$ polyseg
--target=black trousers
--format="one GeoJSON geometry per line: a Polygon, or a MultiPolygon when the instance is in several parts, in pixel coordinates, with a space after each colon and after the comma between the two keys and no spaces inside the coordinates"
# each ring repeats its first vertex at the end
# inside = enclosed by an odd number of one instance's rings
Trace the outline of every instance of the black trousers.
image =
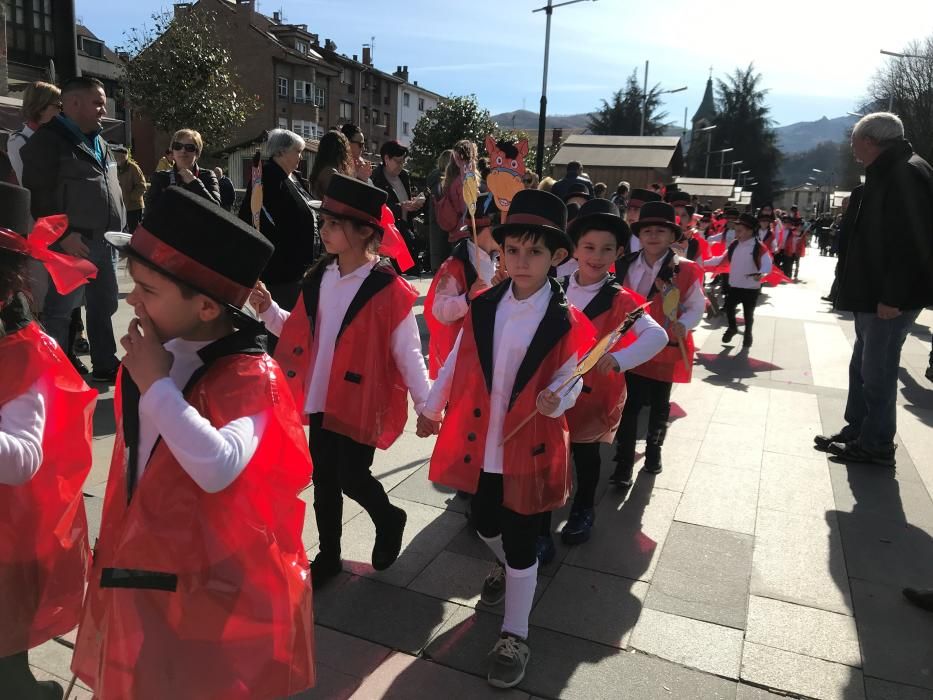
{"type": "MultiPolygon", "coordinates": [[[[594,508],[595,493],[599,482],[600,472],[600,443],[571,443],[571,453],[573,458],[576,481],[576,488],[571,508],[572,512],[594,508]]],[[[542,515],[541,535],[550,535],[552,526],[552,513],[548,512],[542,515]]]]}
{"type": "Polygon", "coordinates": [[[503,475],[481,472],[477,491],[473,496],[471,504],[473,521],[479,535],[487,539],[491,539],[501,535],[507,565],[515,570],[527,569],[537,562],[536,543],[542,520],[542,514],[525,515],[513,511],[503,506],[503,475]]]}
{"type": "Polygon", "coordinates": [[[782,259],[781,264],[782,270],[784,274],[790,277],[794,274],[794,267],[799,265],[799,257],[795,254],[785,254],[782,259]]]}
{"type": "Polygon", "coordinates": [[[750,337],[754,321],[754,312],[760,293],[760,289],[749,289],[730,287],[726,290],[725,303],[725,309],[728,321],[728,327],[731,329],[737,329],[736,311],[738,305],[742,304],[745,327],[745,335],[750,337]]]}
{"type": "Polygon", "coordinates": [[[323,412],[310,415],[310,450],[314,466],[313,478],[314,492],[313,504],[320,540],[320,550],[322,555],[340,558],[342,529],[343,493],[361,505],[378,528],[388,521],[394,512],[382,484],[372,475],[371,470],[375,447],[361,444],[344,435],[322,428],[323,412]]]}
{"type": "Polygon", "coordinates": [[[672,383],[644,377],[630,372],[626,372],[627,397],[616,438],[617,442],[616,461],[620,467],[633,467],[635,459],[635,445],[637,437],[638,418],[644,404],[649,404],[649,414],[647,440],[649,444],[659,446],[663,445],[667,430],[667,426],[670,414],[670,397],[672,389],[672,383]]]}
{"type": "Polygon", "coordinates": [[[24,651],[14,655],[0,658],[0,698],[14,698],[18,700],[30,700],[34,698],[40,698],[40,687],[29,666],[27,652],[24,651]]]}

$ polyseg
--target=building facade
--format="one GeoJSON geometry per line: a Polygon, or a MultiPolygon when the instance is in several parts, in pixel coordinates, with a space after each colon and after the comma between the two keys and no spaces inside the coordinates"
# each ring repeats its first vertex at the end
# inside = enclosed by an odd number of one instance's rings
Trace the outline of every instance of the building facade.
{"type": "Polygon", "coordinates": [[[85,26],[77,24],[75,28],[76,38],[78,72],[82,75],[96,78],[103,82],[107,101],[107,113],[109,118],[104,125],[104,136],[110,143],[128,144],[131,140],[131,128],[129,111],[126,106],[125,97],[120,82],[122,74],[124,59],[109,48],[85,26]]]}
{"type": "Polygon", "coordinates": [[[402,145],[411,146],[415,125],[427,112],[437,107],[443,97],[418,85],[418,81],[409,82],[408,65],[404,66],[398,66],[393,75],[402,81],[398,86],[397,139],[402,145]]]}
{"type": "Polygon", "coordinates": [[[74,0],[0,0],[4,3],[6,12],[6,47],[9,89],[13,92],[20,92],[28,83],[39,80],[59,83],[78,74],[75,33],[75,19],[74,0]]]}

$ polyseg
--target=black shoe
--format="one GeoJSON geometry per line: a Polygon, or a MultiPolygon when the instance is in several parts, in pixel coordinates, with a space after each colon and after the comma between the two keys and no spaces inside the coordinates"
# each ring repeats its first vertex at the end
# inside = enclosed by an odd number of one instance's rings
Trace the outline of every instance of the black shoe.
{"type": "Polygon", "coordinates": [[[822,296],[821,299],[822,300],[829,303],[833,303],[834,300],[832,296],[826,295],[827,296],[822,296]]]}
{"type": "Polygon", "coordinates": [[[43,681],[37,683],[39,690],[38,696],[43,700],[62,700],[64,696],[64,687],[57,682],[53,681],[43,681]]]}
{"type": "Polygon", "coordinates": [[[574,545],[584,543],[590,539],[591,532],[595,519],[595,514],[593,508],[583,508],[583,509],[572,511],[568,520],[561,532],[561,538],[563,542],[568,545],[574,545]]]}
{"type": "Polygon", "coordinates": [[[827,449],[838,461],[871,464],[889,467],[895,467],[895,445],[889,450],[877,450],[867,449],[859,445],[855,439],[848,442],[832,442],[827,449]]]}
{"type": "Polygon", "coordinates": [[[662,472],[661,449],[661,445],[649,443],[646,446],[645,462],[642,470],[649,474],[658,474],[662,472]]]}
{"type": "Polygon", "coordinates": [[[74,341],[73,348],[73,353],[77,355],[84,355],[89,354],[90,350],[89,343],[87,339],[83,337],[79,337],[74,341]]]}
{"type": "Polygon", "coordinates": [[[928,367],[925,373],[925,375],[926,379],[932,382],[933,382],[933,363],[931,363],[928,367]]]}
{"type": "Polygon", "coordinates": [[[905,597],[913,604],[922,609],[933,612],[933,589],[923,589],[905,588],[902,592],[905,597]]]}
{"type": "Polygon", "coordinates": [[[539,535],[536,544],[536,552],[539,566],[546,566],[553,561],[556,555],[556,549],[551,535],[539,535]]]}
{"type": "Polygon", "coordinates": [[[753,337],[750,331],[746,331],[743,337],[742,348],[750,348],[752,345],[753,337]]]}
{"type": "Polygon", "coordinates": [[[403,533],[407,520],[407,513],[399,507],[391,506],[393,512],[388,523],[382,526],[377,526],[375,543],[373,548],[371,561],[373,568],[379,571],[389,568],[397,559],[401,550],[403,533]]]}
{"type": "Polygon", "coordinates": [[[75,369],[80,375],[84,376],[88,375],[90,371],[87,367],[74,353],[68,355],[69,360],[75,369]]]}
{"type": "Polygon", "coordinates": [[[738,332],[738,329],[733,327],[729,327],[723,335],[722,340],[723,343],[727,343],[731,342],[734,337],[738,332]]]}
{"type": "Polygon", "coordinates": [[[319,553],[310,564],[310,568],[312,587],[316,591],[342,572],[342,563],[341,558],[319,553]]]}
{"type": "Polygon", "coordinates": [[[618,487],[627,488],[632,486],[633,482],[633,465],[627,465],[617,464],[613,474],[609,477],[609,483],[618,487]]]}
{"type": "Polygon", "coordinates": [[[844,429],[833,435],[820,435],[814,436],[814,448],[820,451],[828,452],[829,446],[833,443],[845,443],[852,439],[852,436],[844,429]]]}
{"type": "Polygon", "coordinates": [[[99,370],[95,369],[91,374],[91,378],[93,382],[108,384],[114,384],[116,381],[118,371],[118,367],[108,370],[99,370]]]}

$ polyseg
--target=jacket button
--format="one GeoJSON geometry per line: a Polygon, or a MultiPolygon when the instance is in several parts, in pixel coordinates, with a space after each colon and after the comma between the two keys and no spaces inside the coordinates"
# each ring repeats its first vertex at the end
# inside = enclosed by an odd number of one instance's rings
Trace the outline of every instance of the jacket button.
{"type": "Polygon", "coordinates": [[[299,347],[295,347],[293,350],[293,354],[297,356],[300,356],[303,352],[303,348],[299,347]]]}
{"type": "Polygon", "coordinates": [[[479,418],[480,418],[482,414],[480,409],[479,408],[475,408],[473,412],[474,417],[479,418]]]}
{"type": "Polygon", "coordinates": [[[288,370],[286,373],[287,377],[289,378],[293,378],[296,376],[296,372],[293,370],[288,370]]]}
{"type": "Polygon", "coordinates": [[[467,436],[468,441],[472,441],[471,442],[476,440],[476,434],[471,432],[467,436]]]}
{"type": "Polygon", "coordinates": [[[470,455],[465,455],[464,460],[465,463],[467,464],[471,463],[472,459],[470,455]]]}

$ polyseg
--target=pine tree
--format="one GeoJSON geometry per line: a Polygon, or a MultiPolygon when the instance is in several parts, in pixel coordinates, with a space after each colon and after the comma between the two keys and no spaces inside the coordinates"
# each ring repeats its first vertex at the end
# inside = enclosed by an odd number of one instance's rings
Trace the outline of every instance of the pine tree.
{"type": "MultiPolygon", "coordinates": [[[[639,135],[645,94],[637,79],[637,71],[633,71],[627,80],[626,86],[613,94],[611,104],[602,99],[602,107],[590,115],[588,127],[593,134],[602,135],[639,135]]],[[[656,111],[660,108],[660,85],[654,85],[648,93],[644,135],[662,135],[668,113],[656,111]]]]}

